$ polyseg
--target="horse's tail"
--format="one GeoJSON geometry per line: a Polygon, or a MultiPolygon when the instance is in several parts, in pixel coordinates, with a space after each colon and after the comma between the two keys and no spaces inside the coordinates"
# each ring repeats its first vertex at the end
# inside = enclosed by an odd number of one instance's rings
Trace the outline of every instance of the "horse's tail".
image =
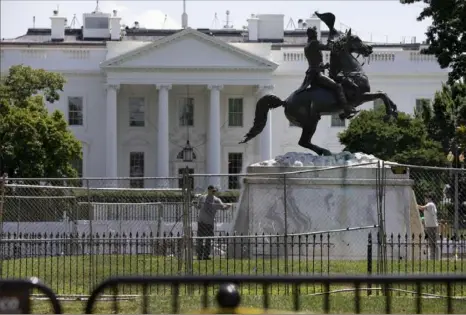
{"type": "Polygon", "coordinates": [[[258,100],[256,107],[254,122],[252,127],[249,131],[245,136],[243,141],[239,143],[245,143],[252,139],[262,132],[262,131],[266,125],[268,112],[271,109],[277,108],[286,104],[280,98],[274,95],[265,95],[258,100]]]}

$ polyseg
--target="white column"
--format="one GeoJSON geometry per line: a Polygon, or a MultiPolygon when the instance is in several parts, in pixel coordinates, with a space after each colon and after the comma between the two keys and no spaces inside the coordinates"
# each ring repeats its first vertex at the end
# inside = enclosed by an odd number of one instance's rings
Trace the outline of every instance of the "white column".
{"type": "MultiPolygon", "coordinates": [[[[264,129],[260,135],[260,155],[261,161],[269,160],[273,158],[272,155],[272,111],[269,111],[266,125],[264,129]]],[[[272,94],[274,86],[272,85],[261,85],[258,89],[258,99],[268,94],[272,94]]]]}
{"type": "MultiPolygon", "coordinates": [[[[222,85],[209,85],[210,95],[208,139],[207,154],[207,174],[221,174],[221,138],[220,119],[221,121],[220,112],[220,92],[223,87],[222,85]]],[[[219,177],[210,177],[209,180],[209,184],[220,186],[221,181],[219,177]]]]}
{"type": "MultiPolygon", "coordinates": [[[[156,177],[169,177],[169,90],[171,89],[171,85],[167,84],[156,85],[159,92],[158,97],[158,121],[157,128],[158,132],[157,137],[157,146],[156,177]]],[[[160,186],[163,182],[166,187],[167,181],[161,181],[160,186]]]]}
{"type": "MultiPolygon", "coordinates": [[[[119,85],[107,85],[106,116],[106,177],[113,178],[118,177],[118,149],[117,126],[117,98],[119,87],[119,85]]],[[[118,186],[118,182],[115,180],[108,184],[114,187],[118,186]]]]}

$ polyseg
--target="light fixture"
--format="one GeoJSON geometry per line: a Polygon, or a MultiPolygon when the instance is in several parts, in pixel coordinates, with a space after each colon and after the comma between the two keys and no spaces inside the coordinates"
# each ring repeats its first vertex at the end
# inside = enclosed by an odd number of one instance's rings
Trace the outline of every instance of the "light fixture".
{"type": "Polygon", "coordinates": [[[182,151],[182,157],[184,162],[192,162],[194,158],[193,153],[193,149],[191,145],[189,140],[187,140],[186,144],[182,151]]]}
{"type": "Polygon", "coordinates": [[[186,125],[186,133],[187,139],[186,144],[180,152],[178,153],[177,158],[183,160],[183,162],[187,162],[188,163],[193,162],[196,158],[196,156],[194,152],[194,148],[190,145],[189,136],[189,125],[187,120],[188,116],[186,115],[187,111],[187,108],[190,97],[189,96],[189,86],[187,86],[187,93],[186,104],[184,104],[184,110],[183,114],[185,123],[186,125]]]}

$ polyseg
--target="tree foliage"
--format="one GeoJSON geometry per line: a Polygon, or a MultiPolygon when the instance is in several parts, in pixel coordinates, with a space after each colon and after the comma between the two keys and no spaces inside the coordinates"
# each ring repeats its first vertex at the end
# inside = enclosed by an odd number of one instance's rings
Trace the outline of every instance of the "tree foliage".
{"type": "MultiPolygon", "coordinates": [[[[441,143],[443,152],[446,156],[450,151],[454,157],[450,167],[459,168],[463,167],[459,157],[464,154],[466,149],[466,129],[465,125],[466,119],[466,84],[462,83],[454,83],[452,86],[444,85],[441,90],[436,93],[432,105],[425,105],[420,112],[415,115],[423,120],[427,127],[430,138],[437,142],[441,143]]],[[[460,221],[466,219],[466,212],[462,202],[466,200],[466,179],[464,172],[453,172],[447,179],[448,186],[451,189],[446,190],[446,196],[452,200],[455,200],[455,186],[458,185],[458,198],[460,206],[460,221]],[[458,177],[456,182],[454,174],[457,174],[458,177]]],[[[449,214],[454,213],[454,204],[449,203],[442,206],[447,208],[443,211],[449,214]]]]}
{"type": "Polygon", "coordinates": [[[454,102],[457,107],[457,113],[455,136],[456,141],[461,149],[462,148],[463,152],[466,151],[466,83],[457,83],[452,87],[451,96],[454,102]]]}
{"type": "Polygon", "coordinates": [[[3,171],[8,173],[10,177],[34,178],[55,177],[76,177],[77,173],[72,166],[72,161],[81,158],[81,144],[68,128],[66,121],[62,112],[58,111],[49,114],[43,98],[51,104],[59,99],[59,91],[62,91],[65,80],[62,75],[19,65],[10,68],[8,76],[0,84],[0,160],[3,171]]]}
{"type": "MultiPolygon", "coordinates": [[[[448,166],[447,154],[452,151],[457,154],[453,163],[453,167],[461,167],[459,160],[460,153],[464,153],[466,149],[466,85],[462,83],[455,83],[451,85],[443,85],[440,91],[436,92],[432,104],[428,102],[424,103],[421,109],[412,116],[405,113],[400,113],[398,119],[383,123],[384,110],[380,109],[376,111],[362,111],[359,116],[354,118],[347,129],[339,135],[340,141],[350,151],[354,152],[358,151],[374,155],[382,159],[411,165],[440,166],[448,166]],[[456,142],[458,150],[454,150],[456,142]]],[[[449,171],[434,171],[421,168],[410,168],[411,178],[415,180],[414,190],[418,200],[422,200],[426,192],[431,192],[438,202],[443,198],[446,185],[453,188],[455,184],[454,177],[449,171]]],[[[458,182],[459,202],[466,200],[466,179],[460,171],[458,182]]],[[[439,210],[439,217],[452,221],[452,205],[443,205],[439,210]]],[[[445,192],[449,198],[453,198],[454,189],[450,189],[445,192]]]]}
{"type": "Polygon", "coordinates": [[[401,112],[396,120],[392,120],[384,123],[383,118],[385,114],[384,109],[378,110],[369,110],[361,111],[358,116],[353,119],[347,129],[339,134],[340,142],[345,146],[345,150],[353,152],[363,152],[367,154],[372,154],[381,159],[401,163],[419,165],[427,165],[434,166],[445,165],[445,156],[442,152],[441,146],[430,138],[427,129],[422,120],[401,112]]]}
{"type": "Polygon", "coordinates": [[[464,125],[466,121],[466,85],[462,83],[455,83],[452,85],[443,85],[440,91],[436,91],[432,104],[426,103],[423,106],[420,112],[416,112],[415,116],[423,121],[426,126],[429,137],[440,144],[445,155],[452,150],[452,146],[455,139],[458,127],[464,125]]]}
{"type": "MultiPolygon", "coordinates": [[[[445,154],[443,154],[441,145],[430,138],[424,122],[420,119],[404,113],[400,112],[397,119],[386,122],[382,121],[385,114],[384,108],[377,110],[361,111],[359,115],[352,120],[349,126],[346,130],[339,134],[340,141],[346,148],[344,149],[353,152],[363,152],[367,154],[371,154],[383,160],[412,165],[445,166],[447,162],[445,154]]],[[[414,191],[418,200],[423,200],[423,196],[428,192],[434,192],[435,195],[440,196],[443,190],[446,179],[440,178],[436,181],[432,181],[431,174],[422,169],[410,169],[410,177],[415,180],[414,191]]]]}
{"type": "Polygon", "coordinates": [[[403,163],[417,165],[442,166],[446,165],[445,157],[451,150],[453,140],[459,135],[459,131],[464,129],[465,141],[463,148],[466,148],[466,128],[462,127],[466,121],[466,84],[456,83],[452,85],[443,85],[441,90],[436,93],[432,104],[424,102],[422,110],[412,116],[401,112],[397,120],[392,120],[386,123],[383,121],[384,109],[363,111],[358,116],[351,120],[349,127],[339,135],[340,142],[350,151],[358,151],[374,155],[382,159],[403,163]]]}
{"type": "Polygon", "coordinates": [[[449,74],[449,85],[457,81],[462,78],[466,78],[466,0],[400,0],[401,3],[408,4],[424,1],[425,6],[416,20],[421,21],[427,18],[432,18],[432,25],[428,27],[426,34],[429,46],[421,52],[435,55],[441,67],[444,68],[451,67],[452,71],[449,74]]]}

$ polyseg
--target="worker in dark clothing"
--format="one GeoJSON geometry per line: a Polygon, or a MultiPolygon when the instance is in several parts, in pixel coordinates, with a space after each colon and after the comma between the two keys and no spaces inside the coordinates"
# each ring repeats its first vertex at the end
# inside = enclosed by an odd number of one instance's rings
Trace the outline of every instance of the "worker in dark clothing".
{"type": "Polygon", "coordinates": [[[201,238],[197,240],[197,254],[199,260],[209,260],[209,257],[211,249],[211,239],[214,235],[215,216],[218,210],[225,210],[231,208],[231,204],[224,204],[221,199],[216,196],[217,188],[211,185],[209,185],[207,194],[200,197],[198,201],[195,205],[198,210],[199,208],[198,226],[197,237],[208,237],[205,239],[201,238]]]}

